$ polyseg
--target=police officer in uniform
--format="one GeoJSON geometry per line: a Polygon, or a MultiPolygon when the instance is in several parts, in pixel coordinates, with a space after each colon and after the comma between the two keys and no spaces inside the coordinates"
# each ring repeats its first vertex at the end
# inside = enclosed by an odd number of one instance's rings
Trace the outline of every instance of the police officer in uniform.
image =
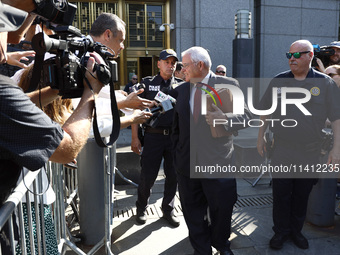
{"type": "MultiPolygon", "coordinates": [[[[257,146],[258,151],[262,157],[265,149],[264,133],[269,124],[268,119],[277,119],[274,125],[269,125],[274,134],[274,149],[271,162],[271,166],[286,166],[297,170],[296,174],[282,173],[284,172],[273,173],[273,229],[275,233],[270,242],[270,247],[274,249],[281,249],[286,239],[291,238],[296,246],[302,249],[309,249],[308,241],[301,233],[306,214],[308,198],[313,186],[317,182],[316,175],[311,174],[311,168],[319,163],[321,144],[321,135],[327,116],[331,122],[334,134],[334,145],[332,150],[329,154],[328,163],[335,167],[340,161],[340,145],[339,141],[340,129],[340,91],[332,79],[321,73],[311,68],[311,62],[313,58],[313,46],[308,40],[298,40],[292,44],[289,51],[286,55],[289,60],[290,70],[279,74],[272,80],[260,103],[262,110],[270,109],[272,105],[273,88],[278,88],[277,96],[278,96],[277,108],[271,116],[260,116],[265,124],[259,130],[257,146]],[[310,92],[312,98],[302,106],[312,115],[307,115],[294,104],[287,104],[286,116],[281,113],[281,92],[284,87],[303,88],[310,92]],[[292,119],[297,122],[284,122],[286,127],[280,123],[287,119],[292,119]]],[[[288,93],[287,98],[304,98],[303,93],[288,93]]]]}
{"type": "MultiPolygon", "coordinates": [[[[163,216],[171,225],[176,227],[180,224],[173,212],[174,202],[177,186],[177,182],[175,170],[173,164],[172,144],[170,138],[171,129],[173,118],[173,109],[161,115],[158,124],[154,127],[144,126],[144,137],[143,152],[141,142],[138,137],[138,127],[132,124],[132,136],[131,149],[136,153],[141,155],[141,174],[138,189],[138,198],[136,203],[137,209],[137,216],[136,221],[141,224],[145,223],[147,219],[145,213],[148,203],[151,191],[158,174],[162,159],[164,159],[164,171],[165,175],[164,194],[162,205],[163,216]]],[[[174,72],[176,68],[176,64],[178,60],[176,52],[170,49],[166,49],[161,52],[159,57],[158,66],[160,72],[155,76],[144,77],[141,82],[145,87],[144,92],[138,96],[153,100],[159,91],[168,91],[172,89],[174,84],[178,84],[181,80],[174,77],[174,72]]]]}

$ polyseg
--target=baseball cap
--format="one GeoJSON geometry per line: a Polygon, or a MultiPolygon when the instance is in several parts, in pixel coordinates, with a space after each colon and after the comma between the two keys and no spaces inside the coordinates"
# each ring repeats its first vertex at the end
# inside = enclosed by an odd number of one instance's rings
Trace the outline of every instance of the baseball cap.
{"type": "Polygon", "coordinates": [[[0,32],[9,32],[18,30],[25,20],[28,14],[27,12],[18,9],[3,3],[0,0],[0,32]]]}
{"type": "Polygon", "coordinates": [[[334,41],[329,44],[331,45],[327,45],[327,48],[333,47],[340,48],[340,41],[334,41]]]}
{"type": "Polygon", "coordinates": [[[175,51],[171,49],[164,49],[166,50],[161,51],[159,58],[161,60],[165,60],[170,57],[174,57],[176,60],[177,62],[178,60],[177,55],[175,51]]]}

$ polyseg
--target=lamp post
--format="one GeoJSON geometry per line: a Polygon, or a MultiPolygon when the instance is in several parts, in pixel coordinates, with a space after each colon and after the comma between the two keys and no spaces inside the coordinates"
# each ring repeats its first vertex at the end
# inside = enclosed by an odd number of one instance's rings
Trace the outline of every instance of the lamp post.
{"type": "Polygon", "coordinates": [[[235,15],[235,38],[251,38],[251,12],[250,12],[247,10],[238,10],[236,14],[235,15]]]}

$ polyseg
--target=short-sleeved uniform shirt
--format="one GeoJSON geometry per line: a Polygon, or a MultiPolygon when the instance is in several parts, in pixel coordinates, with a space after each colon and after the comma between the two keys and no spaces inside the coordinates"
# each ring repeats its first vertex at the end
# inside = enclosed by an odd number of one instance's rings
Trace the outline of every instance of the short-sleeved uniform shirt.
{"type": "MultiPolygon", "coordinates": [[[[159,91],[163,91],[164,89],[169,90],[173,89],[171,85],[176,84],[177,84],[183,81],[179,79],[178,79],[173,76],[173,77],[166,81],[165,82],[159,73],[158,75],[154,76],[149,76],[142,79],[141,83],[145,85],[145,87],[144,92],[139,95],[140,97],[145,98],[150,100],[154,100],[155,97],[159,91]]],[[[159,122],[157,126],[157,127],[168,128],[172,126],[173,116],[173,109],[166,112],[159,118],[159,122]]]]}
{"type": "Polygon", "coordinates": [[[30,100],[18,86],[14,85],[12,80],[7,77],[0,75],[0,187],[7,184],[3,177],[10,178],[8,172],[14,169],[7,164],[13,165],[13,163],[20,167],[25,167],[30,170],[37,170],[43,167],[60,143],[63,138],[63,131],[59,124],[54,122],[30,100]]]}
{"type": "MultiPolygon", "coordinates": [[[[275,121],[273,125],[270,122],[269,126],[276,136],[289,142],[300,143],[308,143],[317,141],[321,138],[322,128],[324,127],[327,117],[330,121],[334,121],[340,118],[340,91],[333,80],[324,74],[313,69],[310,69],[305,80],[300,81],[295,79],[292,72],[288,71],[278,74],[270,83],[260,103],[260,109],[265,110],[270,109],[272,105],[273,87],[277,87],[278,91],[277,95],[278,99],[277,107],[275,111],[272,115],[272,119],[277,119],[280,121],[275,121]],[[313,115],[309,116],[305,115],[295,104],[287,104],[286,111],[286,115],[281,114],[281,87],[300,88],[304,88],[311,93],[311,99],[302,105],[313,115]],[[284,125],[290,126],[294,126],[296,123],[287,121],[289,119],[294,119],[298,124],[294,127],[284,127],[284,125]],[[282,126],[281,121],[286,121],[282,126]]],[[[287,98],[303,98],[306,96],[301,93],[287,93],[287,98]]]]}

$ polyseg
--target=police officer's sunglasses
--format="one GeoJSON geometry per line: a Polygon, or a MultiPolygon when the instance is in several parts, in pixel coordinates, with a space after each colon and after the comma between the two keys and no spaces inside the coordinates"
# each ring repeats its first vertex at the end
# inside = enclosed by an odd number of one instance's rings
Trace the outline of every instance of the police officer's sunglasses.
{"type": "Polygon", "coordinates": [[[292,56],[297,59],[301,57],[302,54],[305,54],[311,52],[309,51],[304,51],[302,52],[298,52],[292,53],[288,52],[286,53],[286,57],[289,59],[291,59],[292,56]]]}

